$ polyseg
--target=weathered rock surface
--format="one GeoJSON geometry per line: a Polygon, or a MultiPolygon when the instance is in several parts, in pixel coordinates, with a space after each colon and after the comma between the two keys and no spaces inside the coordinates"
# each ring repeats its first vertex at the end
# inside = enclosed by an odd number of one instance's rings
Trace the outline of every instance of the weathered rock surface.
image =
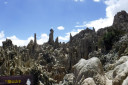
{"type": "MultiPolygon", "coordinates": [[[[118,65],[114,68],[113,75],[113,79],[114,77],[113,81],[113,85],[122,85],[123,81],[127,78],[128,72],[128,60],[124,60],[126,59],[125,55],[119,62],[121,62],[119,64],[121,65],[118,65]],[[122,61],[122,59],[123,59],[123,60],[122,61]],[[124,62],[125,63],[123,63],[123,62],[124,62]],[[121,63],[122,63],[122,64],[121,64],[121,63]]],[[[128,57],[128,56],[127,55],[127,57],[128,57]]]]}
{"type": "Polygon", "coordinates": [[[105,85],[106,81],[105,82],[104,72],[102,66],[102,65],[99,59],[95,57],[92,58],[88,60],[82,59],[75,65],[74,66],[74,74],[75,76],[74,85],[82,85],[82,82],[88,81],[84,79],[91,77],[92,77],[96,84],[97,85],[105,85]]]}
{"type": "Polygon", "coordinates": [[[128,81],[127,83],[128,77],[127,79],[128,75],[127,77],[128,73],[128,56],[123,56],[113,64],[110,65],[113,66],[113,69],[112,69],[105,73],[103,70],[102,65],[99,59],[95,57],[92,58],[88,60],[82,59],[75,65],[74,65],[73,69],[74,67],[74,77],[75,75],[73,82],[75,83],[72,85],[127,85],[128,81]]]}

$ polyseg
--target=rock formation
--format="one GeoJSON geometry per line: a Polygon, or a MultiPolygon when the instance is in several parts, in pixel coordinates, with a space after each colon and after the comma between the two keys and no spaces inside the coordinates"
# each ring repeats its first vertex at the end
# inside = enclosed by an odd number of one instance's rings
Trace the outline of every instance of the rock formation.
{"type": "Polygon", "coordinates": [[[102,65],[99,59],[95,57],[92,58],[88,60],[81,59],[75,66],[74,64],[74,73],[75,77],[74,81],[74,85],[82,85],[82,83],[87,83],[85,79],[90,78],[90,77],[94,79],[91,80],[96,82],[94,83],[97,85],[105,85],[106,83],[104,75],[104,71],[103,70],[102,65]]]}
{"type": "Polygon", "coordinates": [[[53,36],[54,30],[52,29],[50,29],[49,39],[48,42],[50,45],[54,45],[54,40],[53,36]]]}
{"type": "Polygon", "coordinates": [[[128,83],[128,42],[128,15],[125,11],[121,11],[115,15],[113,25],[109,27],[106,27],[101,29],[96,32],[94,28],[93,29],[89,29],[89,28],[84,29],[77,34],[73,36],[70,33],[70,41],[66,43],[59,43],[58,37],[57,37],[54,43],[53,29],[50,30],[49,38],[48,42],[44,43],[45,44],[39,45],[37,43],[36,34],[34,34],[34,39],[29,42],[27,46],[19,47],[13,45],[11,40],[7,38],[5,42],[4,40],[2,48],[0,45],[0,76],[21,75],[26,75],[30,74],[34,76],[34,85],[127,85],[128,83]]]}
{"type": "Polygon", "coordinates": [[[36,33],[34,35],[34,46],[38,45],[37,44],[36,33]]]}
{"type": "Polygon", "coordinates": [[[55,41],[55,43],[54,47],[56,48],[60,47],[59,46],[58,36],[55,41]]]}

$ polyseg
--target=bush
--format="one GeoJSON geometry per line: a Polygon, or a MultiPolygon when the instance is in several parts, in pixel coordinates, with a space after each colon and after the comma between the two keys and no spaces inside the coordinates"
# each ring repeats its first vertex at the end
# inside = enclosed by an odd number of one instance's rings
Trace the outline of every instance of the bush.
{"type": "Polygon", "coordinates": [[[124,31],[118,30],[112,27],[110,28],[108,28],[107,31],[103,36],[99,42],[102,49],[103,48],[104,48],[106,52],[107,52],[112,49],[112,47],[115,41],[116,43],[119,39],[124,33],[124,31]]]}

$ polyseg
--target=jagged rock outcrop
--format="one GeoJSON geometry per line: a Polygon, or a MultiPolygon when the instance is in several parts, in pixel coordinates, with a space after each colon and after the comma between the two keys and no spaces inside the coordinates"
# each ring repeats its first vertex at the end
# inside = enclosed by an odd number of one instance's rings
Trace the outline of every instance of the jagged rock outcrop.
{"type": "Polygon", "coordinates": [[[83,37],[91,36],[95,35],[95,30],[93,28],[92,30],[88,28],[84,29],[77,34],[73,36],[72,37],[72,45],[77,46],[79,44],[80,44],[81,39],[85,38],[83,37]]]}
{"type": "Polygon", "coordinates": [[[82,31],[78,34],[74,36],[72,41],[73,43],[71,44],[75,45],[73,44],[78,44],[76,45],[78,49],[79,48],[78,50],[77,48],[78,52],[78,56],[82,58],[88,59],[88,54],[91,52],[95,51],[97,46],[97,37],[94,29],[92,30],[88,28],[86,28],[86,29],[82,31]]]}
{"type": "Polygon", "coordinates": [[[3,47],[4,49],[8,48],[8,49],[12,47],[13,45],[11,40],[10,39],[6,39],[6,41],[1,42],[3,43],[3,47]]]}
{"type": "Polygon", "coordinates": [[[58,36],[55,41],[55,43],[54,48],[58,48],[59,46],[58,36]]]}

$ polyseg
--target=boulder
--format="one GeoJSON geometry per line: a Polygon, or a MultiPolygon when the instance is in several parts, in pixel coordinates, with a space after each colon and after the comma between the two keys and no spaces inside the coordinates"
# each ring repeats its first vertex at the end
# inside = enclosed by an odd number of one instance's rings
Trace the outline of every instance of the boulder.
{"type": "Polygon", "coordinates": [[[95,83],[99,85],[105,85],[106,82],[105,81],[104,72],[102,66],[102,65],[99,59],[95,57],[92,58],[88,60],[82,59],[78,62],[78,63],[73,66],[74,70],[75,79],[74,80],[74,85],[81,85],[84,80],[85,79],[90,77],[94,79],[95,83]]]}
{"type": "Polygon", "coordinates": [[[123,81],[125,84],[124,80],[127,78],[128,72],[128,61],[126,61],[126,62],[122,64],[117,66],[117,67],[114,68],[113,75],[113,79],[114,77],[113,81],[113,85],[122,85],[123,81]],[[125,68],[124,69],[124,67],[125,67],[125,68]]]}

